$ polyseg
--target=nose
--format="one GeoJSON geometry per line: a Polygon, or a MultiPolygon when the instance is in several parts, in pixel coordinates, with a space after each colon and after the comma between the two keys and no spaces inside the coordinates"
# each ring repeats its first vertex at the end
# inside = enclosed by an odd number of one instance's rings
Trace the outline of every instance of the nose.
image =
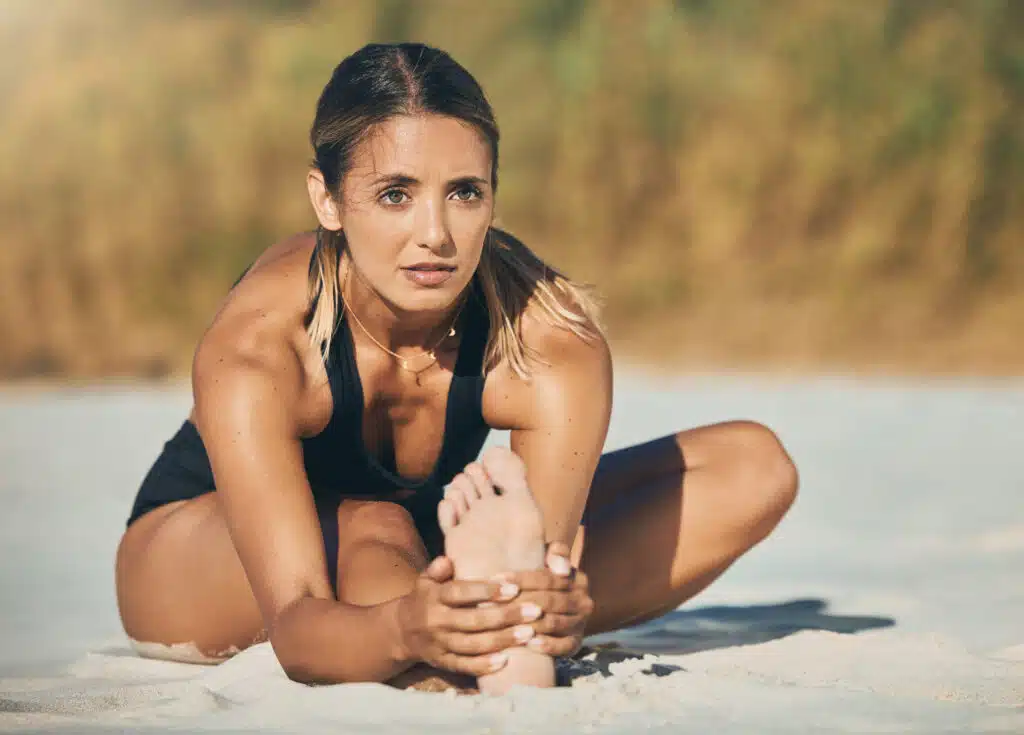
{"type": "Polygon", "coordinates": [[[451,240],[448,226],[446,208],[443,201],[435,201],[431,198],[425,201],[420,210],[418,221],[417,234],[418,246],[426,248],[439,255],[449,245],[451,240]]]}

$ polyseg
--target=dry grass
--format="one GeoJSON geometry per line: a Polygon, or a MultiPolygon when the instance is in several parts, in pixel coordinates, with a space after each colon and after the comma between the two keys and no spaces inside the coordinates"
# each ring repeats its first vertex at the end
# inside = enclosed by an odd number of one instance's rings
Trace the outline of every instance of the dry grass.
{"type": "Polygon", "coordinates": [[[619,348],[675,365],[1020,374],[1024,364],[1024,104],[1024,3],[963,0],[896,2],[705,0],[604,1],[492,0],[486,10],[467,0],[352,2],[108,0],[94,2],[9,0],[0,14],[0,161],[0,376],[180,375],[218,300],[243,267],[270,242],[313,223],[302,184],[309,152],[305,138],[317,95],[336,62],[370,39],[413,38],[444,47],[479,77],[495,106],[503,134],[500,206],[503,223],[555,264],[601,287],[619,348]]]}

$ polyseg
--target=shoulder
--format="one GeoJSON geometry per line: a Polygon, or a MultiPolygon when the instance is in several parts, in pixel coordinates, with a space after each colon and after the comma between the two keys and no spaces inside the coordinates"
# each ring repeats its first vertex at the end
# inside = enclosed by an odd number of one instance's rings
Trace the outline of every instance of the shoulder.
{"type": "MultiPolygon", "coordinates": [[[[546,372],[563,372],[578,369],[596,369],[611,366],[610,350],[606,339],[599,326],[581,316],[583,331],[590,334],[586,337],[570,328],[555,323],[540,303],[531,302],[521,316],[519,327],[520,335],[524,345],[534,356],[530,366],[533,371],[546,372]]],[[[569,312],[580,313],[574,306],[563,301],[561,305],[569,312]]]]}
{"type": "Polygon", "coordinates": [[[297,400],[319,360],[319,355],[307,343],[304,321],[307,309],[307,270],[311,247],[298,236],[274,246],[263,254],[224,300],[198,345],[192,364],[192,380],[198,413],[202,403],[220,404],[226,401],[263,400],[267,392],[286,400],[297,400]]]}
{"type": "Polygon", "coordinates": [[[611,354],[607,340],[597,325],[586,322],[588,336],[584,336],[567,327],[554,323],[541,305],[532,302],[523,313],[519,323],[519,334],[528,353],[529,378],[520,378],[506,361],[498,364],[489,376],[485,393],[485,412],[489,413],[495,428],[510,429],[529,428],[545,424],[561,415],[576,413],[584,402],[592,408],[605,407],[610,411],[613,372],[611,354]]]}

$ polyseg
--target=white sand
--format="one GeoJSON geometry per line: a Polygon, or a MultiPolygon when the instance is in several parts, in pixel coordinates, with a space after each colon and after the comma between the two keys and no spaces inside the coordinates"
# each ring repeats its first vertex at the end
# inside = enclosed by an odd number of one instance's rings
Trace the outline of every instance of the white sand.
{"type": "Polygon", "coordinates": [[[549,691],[519,691],[500,699],[399,692],[376,684],[308,688],[286,680],[266,643],[214,667],[141,659],[119,629],[113,593],[112,556],[138,480],[187,409],[186,392],[125,387],[52,391],[5,389],[0,396],[0,731],[37,732],[205,731],[376,732],[381,733],[628,732],[1024,732],[1024,382],[859,383],[851,380],[777,381],[731,378],[646,381],[635,371],[619,380],[609,449],[686,426],[735,417],[754,417],[776,427],[801,467],[803,490],[796,508],[773,536],[699,598],[658,621],[593,642],[616,640],[638,654],[612,649],[560,669],[573,687],[549,691]]]}

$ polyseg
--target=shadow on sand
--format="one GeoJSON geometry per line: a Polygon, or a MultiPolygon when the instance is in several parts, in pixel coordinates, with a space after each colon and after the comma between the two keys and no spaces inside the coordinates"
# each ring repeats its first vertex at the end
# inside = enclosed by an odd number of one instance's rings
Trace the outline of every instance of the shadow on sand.
{"type": "MultiPolygon", "coordinates": [[[[574,659],[571,665],[560,667],[560,681],[570,683],[573,679],[598,673],[611,676],[610,667],[614,664],[643,657],[647,654],[682,655],[723,648],[756,644],[782,638],[801,631],[812,630],[851,634],[863,631],[894,626],[895,619],[887,617],[834,615],[826,612],[827,602],[821,599],[800,599],[777,604],[740,606],[716,606],[673,611],[655,620],[624,630],[588,638],[585,646],[574,659]]],[[[685,669],[671,664],[652,664],[643,673],[656,676],[663,676],[685,669]]]]}

